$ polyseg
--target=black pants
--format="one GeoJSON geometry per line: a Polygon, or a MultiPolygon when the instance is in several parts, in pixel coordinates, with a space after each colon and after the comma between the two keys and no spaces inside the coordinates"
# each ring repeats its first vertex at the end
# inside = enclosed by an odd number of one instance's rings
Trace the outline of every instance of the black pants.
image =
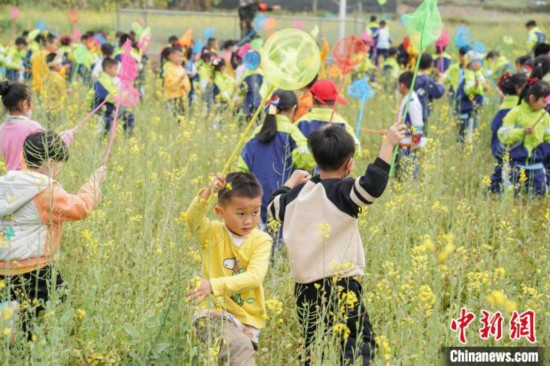
{"type": "Polygon", "coordinates": [[[29,339],[32,337],[31,327],[32,321],[45,307],[46,302],[49,301],[53,291],[52,286],[53,284],[58,292],[59,290],[59,300],[64,301],[66,294],[64,282],[60,272],[49,266],[24,274],[12,276],[0,276],[0,280],[5,281],[5,288],[6,292],[2,294],[0,301],[19,301],[20,311],[19,315],[22,320],[22,327],[29,339]],[[51,278],[55,274],[55,278],[51,278]]]}
{"type": "Polygon", "coordinates": [[[318,326],[323,326],[323,332],[329,336],[335,324],[335,318],[333,314],[340,314],[349,332],[346,337],[342,334],[340,344],[340,360],[342,364],[348,362],[353,363],[362,356],[362,365],[369,365],[370,360],[374,358],[375,340],[375,335],[362,299],[362,288],[359,282],[351,278],[335,280],[325,279],[306,284],[295,284],[295,293],[299,322],[302,327],[302,332],[305,339],[306,354],[307,358],[303,364],[310,365],[311,348],[314,343],[318,326]],[[349,301],[353,296],[342,295],[349,292],[353,293],[357,301],[349,301]],[[343,306],[344,302],[352,306],[343,306]],[[342,315],[341,309],[345,309],[342,315]]]}

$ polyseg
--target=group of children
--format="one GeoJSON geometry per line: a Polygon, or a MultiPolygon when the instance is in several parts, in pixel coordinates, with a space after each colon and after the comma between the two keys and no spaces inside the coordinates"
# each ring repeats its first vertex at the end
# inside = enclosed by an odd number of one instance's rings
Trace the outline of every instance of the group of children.
{"type": "MultiPolygon", "coordinates": [[[[132,56],[141,71],[146,58],[137,47],[135,32],[126,33],[116,32],[116,46],[108,43],[103,32],[88,32],[81,37],[80,42],[72,42],[69,36],[64,36],[60,39],[53,33],[35,30],[31,32],[25,31],[16,39],[13,47],[8,48],[7,54],[2,65],[6,79],[13,83],[30,81],[32,88],[38,99],[46,117],[51,125],[55,125],[65,117],[64,108],[72,93],[72,87],[76,81],[91,88],[85,101],[87,108],[94,110],[98,105],[105,106],[96,112],[102,116],[99,130],[106,134],[109,130],[113,118],[114,106],[113,98],[119,91],[117,75],[125,41],[132,42],[132,56]]],[[[134,117],[131,111],[125,111],[121,114],[124,121],[125,131],[131,134],[133,130],[134,117]]]]}
{"type": "MultiPolygon", "coordinates": [[[[549,55],[518,60],[516,74],[503,56],[493,50],[486,56],[461,47],[456,64],[442,47],[434,56],[429,53],[416,54],[420,59],[418,76],[413,86],[413,71],[404,69],[412,60],[400,58],[400,52],[390,47],[389,33],[382,22],[369,30],[377,37],[372,57],[383,73],[376,76],[391,79],[402,99],[396,121],[386,132],[378,157],[359,178],[349,178],[361,146],[356,133],[341,114],[333,112],[337,104],[347,104],[334,82],[321,75],[301,90],[299,97],[294,91],[277,90],[267,99],[263,119],[241,151],[236,171],[225,176],[218,174],[212,184],[199,192],[184,215],[188,228],[196,235],[202,251],[201,281],[186,296],[201,303],[195,322],[199,338],[209,341],[214,326],[222,337],[218,358],[236,364],[255,365],[254,354],[267,319],[263,283],[274,248],[286,244],[299,319],[305,342],[305,364],[317,357],[315,344],[335,326],[340,310],[345,328],[336,343],[342,362],[354,362],[360,358],[365,366],[373,357],[376,339],[363,301],[362,278],[366,261],[357,221],[361,209],[381,196],[387,185],[394,147],[400,145],[399,164],[412,163],[415,177],[418,171],[417,152],[427,134],[433,102],[449,93],[459,126],[458,139],[463,142],[478,124],[485,93],[490,89],[491,80],[498,82],[503,104],[492,122],[492,147],[497,163],[492,179],[491,191],[499,194],[507,184],[540,196],[547,192],[550,168],[550,118],[545,109],[550,90],[547,80],[550,69],[549,55]],[[221,221],[206,219],[210,197],[217,194],[216,212],[221,221]],[[280,226],[276,233],[268,229],[280,226]]],[[[13,306],[36,299],[39,305],[20,310],[24,331],[31,335],[32,320],[50,297],[48,283],[54,275],[57,288],[63,293],[63,279],[54,266],[59,257],[63,222],[84,219],[100,200],[100,183],[106,179],[106,167],[99,168],[74,196],[64,191],[56,179],[69,155],[68,149],[77,131],[69,130],[56,135],[32,120],[33,92],[37,94],[49,118],[58,119],[74,75],[84,78],[89,72],[91,88],[85,105],[101,113],[103,134],[111,129],[118,89],[117,76],[122,46],[129,40],[135,62],[141,65],[140,52],[130,34],[119,34],[118,49],[106,42],[99,46],[102,56],[90,62],[60,47],[56,35],[40,33],[32,40],[42,45],[28,54],[26,40],[17,38],[10,62],[6,69],[11,81],[0,82],[0,96],[8,113],[0,128],[0,150],[8,171],[0,180],[0,221],[5,245],[0,246],[0,279],[6,283],[13,306]],[[32,88],[23,83],[26,79],[32,81],[32,88]]],[[[179,122],[191,107],[200,102],[217,116],[230,106],[238,106],[236,114],[247,121],[260,105],[265,92],[259,58],[261,40],[257,37],[242,43],[227,41],[221,49],[213,37],[201,48],[172,37],[161,55],[160,74],[166,106],[179,122]]],[[[125,131],[132,134],[134,119],[132,111],[121,111],[125,131]]],[[[94,47],[89,35],[79,47],[94,47]]]]}

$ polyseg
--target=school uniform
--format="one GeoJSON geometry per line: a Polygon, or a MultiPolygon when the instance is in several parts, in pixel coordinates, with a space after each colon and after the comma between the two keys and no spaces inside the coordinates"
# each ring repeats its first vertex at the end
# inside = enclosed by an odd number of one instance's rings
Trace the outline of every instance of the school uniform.
{"type": "Polygon", "coordinates": [[[544,110],[538,111],[533,110],[527,103],[523,102],[520,105],[512,109],[503,119],[503,125],[498,131],[498,138],[503,144],[507,146],[512,174],[512,184],[514,185],[516,194],[521,190],[517,187],[523,170],[527,179],[524,184],[526,189],[531,193],[535,195],[544,195],[547,190],[546,173],[544,167],[544,163],[546,159],[544,145],[544,143],[550,143],[550,117],[544,110]],[[533,133],[529,135],[525,135],[524,128],[531,127],[536,123],[538,124],[533,128],[533,133]]]}
{"type": "Polygon", "coordinates": [[[492,136],[491,141],[491,150],[493,155],[497,161],[491,179],[491,191],[494,193],[501,193],[503,180],[502,171],[503,166],[502,157],[506,152],[506,148],[499,140],[498,135],[498,131],[502,126],[504,117],[508,114],[510,110],[517,106],[518,102],[518,96],[512,95],[506,95],[503,100],[498,111],[492,120],[491,127],[492,136]]]}
{"type": "Polygon", "coordinates": [[[245,145],[241,153],[238,163],[238,171],[251,172],[255,174],[262,186],[263,190],[261,216],[262,222],[267,223],[267,214],[266,209],[269,198],[274,191],[282,186],[290,177],[296,169],[312,170],[316,164],[312,156],[307,147],[307,140],[299,130],[286,116],[280,115],[276,115],[277,131],[275,136],[270,142],[261,142],[258,138],[258,134],[261,130],[262,126],[257,127],[253,135],[245,145]]]}

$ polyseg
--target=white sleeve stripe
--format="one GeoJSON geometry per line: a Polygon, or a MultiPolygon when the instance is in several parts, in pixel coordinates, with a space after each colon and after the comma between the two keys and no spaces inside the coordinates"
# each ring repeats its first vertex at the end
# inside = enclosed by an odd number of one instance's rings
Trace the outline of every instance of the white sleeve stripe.
{"type": "Polygon", "coordinates": [[[355,182],[354,186],[360,196],[366,200],[372,203],[376,198],[371,195],[359,184],[360,178],[357,178],[355,182]]]}
{"type": "Polygon", "coordinates": [[[353,202],[359,207],[362,207],[367,205],[367,203],[363,202],[356,194],[354,189],[353,188],[350,194],[350,197],[353,202]]]}
{"type": "Polygon", "coordinates": [[[298,152],[301,153],[305,153],[303,154],[309,153],[308,147],[306,146],[302,146],[298,148],[298,152]]]}
{"type": "Polygon", "coordinates": [[[273,211],[275,212],[275,216],[274,219],[278,221],[282,221],[282,218],[280,218],[280,203],[281,195],[278,195],[273,201],[272,203],[273,207],[273,211]]]}

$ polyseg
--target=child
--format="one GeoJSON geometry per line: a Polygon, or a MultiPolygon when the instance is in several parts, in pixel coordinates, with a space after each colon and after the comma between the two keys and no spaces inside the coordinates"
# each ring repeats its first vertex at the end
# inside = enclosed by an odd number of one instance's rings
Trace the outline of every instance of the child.
{"type": "Polygon", "coordinates": [[[505,153],[505,148],[500,142],[498,138],[498,130],[502,127],[503,119],[510,111],[513,108],[518,105],[519,94],[527,81],[527,76],[521,73],[511,75],[510,73],[506,73],[499,78],[498,87],[504,96],[498,112],[493,119],[491,126],[492,133],[491,146],[492,153],[497,161],[493,174],[491,177],[491,192],[496,193],[502,193],[502,182],[503,178],[502,173],[502,158],[505,153]]]}
{"type": "Polygon", "coordinates": [[[451,101],[455,101],[455,95],[458,89],[458,87],[462,81],[464,76],[464,69],[468,66],[467,52],[467,48],[461,47],[458,52],[458,62],[451,64],[444,75],[445,79],[445,85],[449,87],[449,93],[451,101]]]}
{"type": "Polygon", "coordinates": [[[357,220],[360,210],[380,197],[387,184],[394,146],[405,136],[406,127],[397,122],[389,130],[376,161],[368,166],[364,176],[355,179],[348,177],[354,165],[355,144],[353,138],[342,128],[331,126],[314,131],[308,138],[308,145],[321,171],[320,175],[309,179],[309,173],[296,170],[283,187],[273,193],[268,206],[268,213],[273,219],[282,223],[283,236],[288,252],[291,276],[295,283],[295,294],[299,320],[305,337],[306,355],[311,355],[318,323],[322,320],[325,332],[333,326],[341,308],[326,307],[331,298],[353,297],[356,301],[344,307],[343,321],[347,327],[346,336],[342,336],[340,344],[341,361],[353,364],[359,354],[363,359],[362,365],[368,365],[375,347],[374,334],[363,301],[362,285],[356,278],[364,275],[365,257],[357,220]]]}
{"type": "MultiPolygon", "coordinates": [[[[328,125],[332,115],[335,103],[347,105],[347,101],[338,95],[338,91],[333,81],[329,80],[319,80],[312,86],[311,91],[313,98],[314,107],[297,122],[297,127],[306,138],[314,131],[328,125]]],[[[353,130],[341,115],[334,113],[332,120],[332,124],[343,128],[354,138],[357,152],[360,148],[360,143],[353,130]]]]}
{"type": "Polygon", "coordinates": [[[23,157],[28,170],[20,171],[10,171],[0,179],[0,230],[11,235],[4,237],[4,243],[0,248],[0,279],[9,288],[10,300],[22,304],[26,303],[31,304],[23,314],[23,330],[31,337],[30,322],[45,306],[55,290],[51,287],[53,283],[63,300],[64,281],[56,265],[60,255],[62,230],[65,221],[76,221],[85,219],[99,201],[101,193],[100,184],[106,180],[106,170],[104,166],[96,170],[89,180],[80,189],[77,195],[67,193],[57,180],[69,155],[67,147],[59,136],[48,132],[35,132],[26,138],[23,147],[23,157]]]}
{"type": "Polygon", "coordinates": [[[215,38],[208,38],[207,43],[205,47],[211,54],[217,55],[219,48],[218,40],[215,38]]]}
{"type": "Polygon", "coordinates": [[[379,57],[382,56],[384,60],[388,57],[388,53],[391,45],[390,32],[386,25],[386,21],[382,20],[379,27],[377,34],[376,41],[376,49],[377,55],[376,64],[379,65],[379,57]]]}
{"type": "Polygon", "coordinates": [[[507,60],[505,56],[501,55],[498,51],[490,51],[485,58],[487,62],[488,76],[493,78],[497,82],[503,74],[504,75],[507,72],[512,72],[513,68],[509,61],[507,60]]]}
{"type": "Polygon", "coordinates": [[[113,56],[114,52],[114,47],[111,43],[106,43],[101,46],[101,48],[102,58],[97,62],[96,63],[93,69],[92,74],[92,81],[94,82],[98,80],[103,70],[102,63],[106,58],[110,58],[113,56]]]}
{"type": "Polygon", "coordinates": [[[459,86],[456,94],[457,102],[456,107],[459,120],[459,141],[464,142],[466,138],[466,131],[469,139],[479,124],[480,113],[484,102],[484,95],[489,89],[489,84],[482,70],[482,55],[470,50],[467,55],[469,60],[468,66],[464,73],[464,78],[459,86]]]}
{"type": "Polygon", "coordinates": [[[214,97],[216,102],[223,104],[227,104],[231,101],[234,90],[234,86],[235,82],[232,77],[225,73],[226,66],[225,62],[223,58],[215,57],[212,61],[213,76],[212,78],[214,85],[214,97]]]}
{"type": "Polygon", "coordinates": [[[9,48],[6,57],[6,78],[10,81],[18,81],[22,82],[26,79],[25,74],[24,58],[27,52],[27,44],[26,40],[22,37],[18,37],[15,41],[15,46],[9,48]]]}
{"type": "Polygon", "coordinates": [[[530,19],[525,25],[528,31],[527,49],[528,53],[532,52],[535,46],[546,41],[546,35],[542,31],[537,25],[536,21],[530,19]]]}
{"type": "Polygon", "coordinates": [[[442,77],[437,84],[430,74],[433,64],[433,60],[432,55],[426,52],[421,55],[419,66],[419,70],[414,90],[417,94],[422,107],[422,113],[424,121],[424,135],[427,136],[428,124],[428,120],[431,114],[433,100],[441,98],[444,94],[445,90],[442,77]]]}
{"type": "MultiPolygon", "coordinates": [[[[7,170],[19,170],[21,167],[21,154],[24,141],[30,134],[44,130],[40,123],[32,120],[32,93],[30,87],[21,83],[12,83],[5,81],[0,83],[0,95],[2,98],[2,102],[8,113],[0,127],[0,153],[4,160],[7,170]]],[[[59,133],[67,146],[71,144],[76,131],[72,129],[59,133]]]]}
{"type": "Polygon", "coordinates": [[[376,42],[378,38],[378,36],[379,24],[376,16],[372,15],[369,22],[366,27],[367,34],[369,34],[372,38],[374,42],[374,44],[371,50],[369,50],[369,58],[373,60],[373,62],[376,58],[376,42]]]}
{"type": "Polygon", "coordinates": [[[397,49],[392,47],[388,51],[388,55],[386,59],[383,64],[382,68],[384,76],[384,83],[385,87],[388,92],[394,93],[397,85],[397,80],[399,76],[400,69],[399,65],[397,61],[397,49]]]}
{"type": "Polygon", "coordinates": [[[528,193],[536,195],[544,195],[547,190],[546,176],[543,163],[545,158],[543,142],[550,143],[550,117],[545,110],[546,100],[550,94],[550,84],[532,77],[521,91],[519,105],[511,110],[504,118],[502,127],[498,131],[498,139],[505,145],[509,147],[509,156],[512,182],[517,195],[523,187],[528,193]]]}
{"type": "Polygon", "coordinates": [[[397,164],[398,168],[412,166],[412,174],[416,177],[418,173],[417,152],[422,137],[424,124],[422,116],[422,107],[418,99],[416,92],[410,90],[414,74],[410,71],[405,71],[399,76],[398,85],[398,91],[403,99],[399,111],[398,118],[403,118],[404,123],[407,128],[406,138],[400,141],[400,152],[398,156],[404,163],[397,164]],[[411,93],[410,101],[406,115],[404,115],[409,93],[411,93]]]}
{"type": "MultiPolygon", "coordinates": [[[[257,67],[249,69],[247,68],[242,77],[242,81],[239,85],[239,92],[244,98],[242,105],[242,113],[244,114],[246,123],[250,121],[253,115],[261,103],[262,99],[261,91],[263,83],[263,75],[261,70],[258,65],[257,67]]],[[[256,52],[251,50],[250,52],[256,52]]]]}
{"type": "Polygon", "coordinates": [[[160,57],[160,77],[164,79],[164,66],[165,64],[168,60],[168,54],[173,47],[179,47],[179,44],[178,37],[174,35],[173,35],[168,38],[168,42],[166,46],[161,50],[160,57]]]}
{"type": "Polygon", "coordinates": [[[57,54],[61,55],[62,59],[62,66],[66,67],[68,71],[69,70],[70,70],[74,60],[72,41],[70,37],[68,36],[63,36],[60,40],[60,44],[61,44],[57,51],[57,54]]]}
{"type": "Polygon", "coordinates": [[[517,58],[515,62],[516,72],[517,73],[529,74],[532,70],[526,70],[525,67],[526,63],[530,60],[530,57],[525,55],[517,58]]]}
{"type": "Polygon", "coordinates": [[[56,123],[66,103],[67,95],[67,87],[65,78],[59,74],[62,69],[62,56],[55,53],[50,53],[47,57],[47,61],[49,69],[48,73],[44,76],[43,81],[42,100],[45,112],[51,123],[56,123]]]}
{"type": "MultiPolygon", "coordinates": [[[[260,218],[262,189],[260,184],[252,173],[230,173],[224,179],[219,173],[210,188],[201,190],[188,209],[184,216],[191,232],[196,235],[202,250],[201,280],[199,285],[187,293],[188,298],[202,302],[203,308],[195,322],[200,338],[205,342],[214,342],[208,339],[208,335],[215,332],[208,332],[208,323],[220,326],[222,341],[218,357],[224,364],[239,365],[255,364],[254,359],[255,350],[258,346],[260,331],[264,327],[267,318],[265,304],[263,281],[267,272],[272,242],[270,236],[256,228],[260,218]],[[217,193],[218,201],[214,211],[224,222],[208,220],[205,216],[209,206],[208,201],[211,195],[217,193]]],[[[217,338],[219,333],[212,336],[217,338]]]]}
{"type": "Polygon", "coordinates": [[[187,94],[191,89],[190,82],[184,67],[183,66],[184,58],[183,49],[176,47],[172,47],[167,53],[167,61],[164,66],[164,98],[167,104],[168,110],[171,111],[179,124],[179,116],[183,116],[185,111],[185,106],[187,99],[187,94]]]}
{"type": "Polygon", "coordinates": [[[47,73],[49,69],[47,65],[46,58],[48,54],[56,52],[59,45],[59,41],[57,37],[50,33],[46,35],[41,34],[37,36],[37,43],[38,41],[43,49],[33,53],[31,61],[32,82],[33,90],[40,94],[42,91],[42,79],[47,73]]]}
{"type": "Polygon", "coordinates": [[[267,216],[266,207],[271,193],[280,187],[291,175],[295,169],[311,170],[315,167],[315,163],[307,148],[307,140],[296,126],[292,124],[291,120],[296,109],[297,101],[296,95],[291,91],[276,90],[273,94],[262,126],[258,127],[243,149],[239,161],[239,170],[254,173],[262,185],[263,190],[261,219],[263,224],[267,224],[267,216]]]}
{"type": "MultiPolygon", "coordinates": [[[[116,106],[113,97],[118,94],[118,90],[114,80],[117,76],[118,62],[111,58],[107,58],[102,61],[103,71],[98,80],[94,83],[93,87],[88,94],[86,98],[86,104],[90,105],[93,110],[107,99],[104,105],[100,110],[98,114],[103,116],[102,121],[99,131],[103,130],[103,136],[106,137],[111,128],[111,124],[113,120],[116,106]]],[[[124,110],[122,107],[119,113],[124,122],[123,128],[125,133],[132,137],[134,126],[134,116],[132,112],[124,110]]]]}

